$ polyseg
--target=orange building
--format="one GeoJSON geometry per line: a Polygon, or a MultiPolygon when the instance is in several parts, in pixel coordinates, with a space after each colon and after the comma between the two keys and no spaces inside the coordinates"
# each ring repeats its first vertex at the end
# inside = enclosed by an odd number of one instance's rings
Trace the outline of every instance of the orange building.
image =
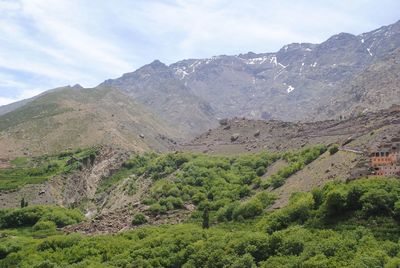
{"type": "Polygon", "coordinates": [[[400,149],[399,142],[393,139],[391,143],[382,144],[376,147],[370,155],[371,165],[373,169],[373,174],[380,176],[400,176],[400,149]]]}

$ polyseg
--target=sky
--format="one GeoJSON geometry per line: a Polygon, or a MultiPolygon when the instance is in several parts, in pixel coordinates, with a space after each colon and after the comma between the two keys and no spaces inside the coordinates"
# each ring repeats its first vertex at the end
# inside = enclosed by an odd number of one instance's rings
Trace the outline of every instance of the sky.
{"type": "Polygon", "coordinates": [[[256,53],[277,51],[286,44],[297,42],[306,42],[319,43],[340,32],[360,34],[400,20],[400,0],[394,0],[196,0],[14,0],[0,0],[0,106],[36,95],[46,90],[60,86],[80,84],[85,87],[94,87],[106,79],[119,77],[157,59],[167,64],[189,58],[206,58],[221,54],[234,55],[251,51],[256,53]]]}

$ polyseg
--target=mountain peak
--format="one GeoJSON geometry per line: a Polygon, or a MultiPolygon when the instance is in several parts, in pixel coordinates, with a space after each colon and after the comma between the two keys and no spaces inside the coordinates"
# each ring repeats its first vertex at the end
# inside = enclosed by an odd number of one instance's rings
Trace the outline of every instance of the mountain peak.
{"type": "Polygon", "coordinates": [[[164,68],[168,66],[166,65],[157,59],[155,60],[148,65],[154,68],[164,68]]]}

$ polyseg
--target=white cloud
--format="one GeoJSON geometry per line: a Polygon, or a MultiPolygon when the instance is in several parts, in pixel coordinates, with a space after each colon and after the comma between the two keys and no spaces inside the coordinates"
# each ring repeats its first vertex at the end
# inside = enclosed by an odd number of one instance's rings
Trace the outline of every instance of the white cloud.
{"type": "Polygon", "coordinates": [[[0,106],[6,105],[14,102],[18,101],[18,99],[10,98],[0,97],[0,106]]]}
{"type": "Polygon", "coordinates": [[[12,98],[0,97],[0,106],[6,105],[17,101],[30,98],[36,96],[44,91],[42,90],[23,90],[14,98],[12,98]]]}
{"type": "Polygon", "coordinates": [[[397,20],[400,2],[395,0],[382,0],[378,2],[370,0],[340,1],[292,0],[247,1],[231,0],[173,0],[135,1],[125,0],[113,1],[101,0],[95,1],[83,0],[0,0],[0,103],[24,98],[26,90],[50,88],[70,84],[80,83],[84,86],[94,86],[106,79],[119,76],[123,73],[131,71],[157,58],[167,63],[171,63],[184,58],[208,57],[220,54],[236,54],[250,51],[259,52],[274,52],[287,43],[294,42],[321,42],[331,35],[342,31],[360,33],[397,20]],[[12,73],[6,78],[2,77],[1,73],[12,73]]]}

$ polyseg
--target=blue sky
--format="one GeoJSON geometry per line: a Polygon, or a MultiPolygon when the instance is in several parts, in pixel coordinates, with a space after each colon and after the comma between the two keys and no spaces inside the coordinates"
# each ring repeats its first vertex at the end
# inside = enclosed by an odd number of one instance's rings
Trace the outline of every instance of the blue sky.
{"type": "Polygon", "coordinates": [[[112,0],[0,0],[0,105],[27,98],[54,87],[78,83],[86,87],[95,86],[106,79],[118,77],[156,59],[168,64],[187,58],[201,58],[224,54],[236,54],[249,52],[274,52],[289,42],[322,42],[332,35],[341,32],[359,34],[400,20],[400,0],[273,0],[197,0],[112,0]]]}

